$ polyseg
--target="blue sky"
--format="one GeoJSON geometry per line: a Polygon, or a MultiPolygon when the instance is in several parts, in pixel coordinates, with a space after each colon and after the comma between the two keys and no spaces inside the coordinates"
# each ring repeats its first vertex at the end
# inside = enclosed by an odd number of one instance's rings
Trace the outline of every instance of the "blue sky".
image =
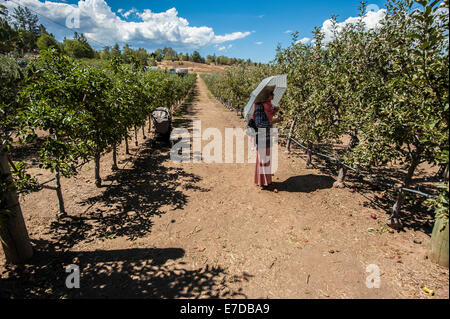
{"type": "MultiPolygon", "coordinates": [[[[86,33],[93,46],[98,48],[103,44],[111,45],[115,42],[129,43],[134,47],[144,47],[151,51],[158,47],[171,46],[180,52],[192,52],[197,49],[202,55],[212,54],[249,59],[258,62],[268,62],[274,58],[278,42],[283,46],[289,45],[291,36],[287,31],[300,31],[300,38],[311,38],[314,26],[322,27],[324,22],[333,14],[337,15],[340,22],[358,15],[359,0],[336,0],[296,1],[292,0],[266,1],[247,1],[231,0],[223,1],[185,0],[133,1],[105,0],[83,0],[79,1],[67,0],[52,0],[61,4],[56,5],[37,0],[12,0],[28,7],[39,14],[42,23],[61,41],[64,36],[71,37],[72,32],[60,25],[67,25],[66,17],[71,10],[81,10],[81,27],[74,29],[86,33]],[[158,27],[164,23],[172,29],[166,35],[166,27],[158,27]],[[57,24],[43,18],[48,17],[57,24]]],[[[384,8],[385,0],[368,1],[373,11],[384,8]]],[[[6,6],[15,6],[9,0],[6,6]]],[[[0,0],[0,3],[5,4],[5,0],[0,0]]]]}

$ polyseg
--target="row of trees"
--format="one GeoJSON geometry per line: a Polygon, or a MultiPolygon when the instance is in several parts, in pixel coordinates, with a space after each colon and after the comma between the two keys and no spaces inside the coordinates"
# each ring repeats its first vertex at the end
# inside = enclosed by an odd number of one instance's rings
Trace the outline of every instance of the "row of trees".
{"type": "Polygon", "coordinates": [[[45,28],[42,24],[39,24],[39,20],[37,16],[32,13],[28,8],[19,6],[15,8],[11,15],[9,13],[6,7],[0,4],[0,54],[11,52],[16,52],[22,55],[28,52],[32,52],[38,49],[37,44],[37,40],[44,34],[48,34],[45,28]]]}
{"type": "Polygon", "coordinates": [[[181,77],[160,71],[145,72],[140,63],[123,64],[121,58],[113,57],[108,61],[108,69],[93,67],[76,61],[62,54],[55,49],[41,51],[39,57],[24,71],[20,70],[12,59],[2,57],[2,84],[11,90],[2,90],[1,117],[1,183],[0,219],[10,220],[11,213],[17,213],[17,198],[9,197],[19,185],[25,185],[24,178],[30,179],[28,175],[10,176],[8,164],[14,169],[17,165],[8,160],[7,152],[13,136],[17,137],[20,142],[32,142],[36,137],[36,130],[45,131],[44,141],[40,147],[39,166],[54,173],[56,184],[55,188],[59,205],[59,216],[66,215],[61,187],[61,177],[69,178],[77,174],[77,169],[81,164],[91,160],[95,161],[95,185],[101,187],[100,164],[101,155],[113,151],[113,169],[117,169],[116,156],[116,148],[124,139],[127,147],[131,131],[137,139],[138,129],[142,128],[145,137],[144,127],[149,119],[152,111],[157,107],[170,107],[178,103],[184,98],[195,83],[196,74],[181,77]]]}
{"type": "Polygon", "coordinates": [[[201,76],[210,90],[214,95],[225,103],[233,105],[233,107],[242,111],[247,103],[252,92],[264,78],[277,74],[278,68],[268,65],[262,65],[260,66],[252,66],[248,67],[240,66],[234,66],[228,69],[223,74],[202,74],[201,76]]]}
{"type": "Polygon", "coordinates": [[[38,16],[30,11],[27,7],[18,6],[10,15],[6,7],[0,5],[0,54],[13,53],[19,56],[24,56],[25,53],[36,53],[40,50],[45,50],[52,47],[74,58],[90,58],[99,57],[99,53],[92,48],[84,36],[75,32],[73,39],[64,39],[62,43],[57,41],[52,34],[48,33],[45,27],[39,23],[38,16]]]}
{"type": "Polygon", "coordinates": [[[143,48],[135,49],[126,44],[121,48],[117,42],[113,47],[106,46],[100,51],[93,49],[83,34],[74,33],[73,39],[65,39],[59,43],[52,34],[48,33],[44,26],[38,23],[39,21],[38,16],[34,14],[26,7],[18,6],[10,16],[5,6],[0,6],[0,53],[16,52],[17,54],[22,56],[26,53],[35,52],[53,47],[71,57],[76,58],[101,59],[107,60],[113,57],[120,57],[125,61],[129,61],[131,57],[140,61],[143,65],[150,66],[155,66],[156,62],[160,62],[164,60],[172,61],[204,63],[219,65],[256,65],[250,59],[246,60],[224,56],[208,55],[205,59],[198,51],[194,51],[192,54],[176,52],[173,48],[167,47],[150,52],[143,48]]]}
{"type": "MultiPolygon", "coordinates": [[[[246,78],[245,70],[236,69],[225,74],[205,77],[206,82],[216,95],[238,107],[242,108],[263,75],[288,73],[288,90],[281,103],[287,120],[297,119],[293,135],[313,149],[318,144],[339,142],[343,135],[350,136],[350,143],[341,157],[343,163],[362,169],[385,166],[393,162],[402,164],[407,170],[401,185],[406,188],[411,185],[414,174],[421,163],[427,162],[441,167],[440,173],[448,178],[449,148],[449,73],[448,38],[449,32],[448,1],[408,0],[389,0],[386,15],[378,28],[368,29],[362,19],[366,13],[366,4],[361,3],[359,22],[339,27],[336,17],[332,17],[333,41],[326,43],[319,27],[314,29],[314,43],[308,44],[299,43],[297,33],[293,37],[292,44],[286,48],[278,48],[276,60],[270,71],[265,68],[246,78]]],[[[392,212],[392,224],[397,225],[400,210],[405,197],[404,191],[399,190],[392,212]]],[[[336,186],[343,186],[347,168],[342,164],[336,186]]]]}
{"type": "Polygon", "coordinates": [[[177,53],[173,48],[169,47],[165,47],[164,49],[158,49],[154,51],[151,55],[156,61],[161,62],[162,60],[173,61],[177,61],[184,62],[182,61],[191,62],[202,63],[206,63],[206,59],[202,57],[198,51],[195,51],[191,54],[186,53],[186,54],[181,53],[177,53]]]}
{"type": "Polygon", "coordinates": [[[157,49],[151,54],[151,58],[159,62],[163,60],[184,62],[193,62],[206,64],[223,65],[241,65],[245,66],[258,65],[258,63],[254,63],[249,59],[246,60],[238,58],[232,58],[224,56],[208,55],[206,57],[202,57],[198,51],[194,51],[192,54],[188,54],[178,53],[170,47],[167,47],[163,49],[157,49]]]}

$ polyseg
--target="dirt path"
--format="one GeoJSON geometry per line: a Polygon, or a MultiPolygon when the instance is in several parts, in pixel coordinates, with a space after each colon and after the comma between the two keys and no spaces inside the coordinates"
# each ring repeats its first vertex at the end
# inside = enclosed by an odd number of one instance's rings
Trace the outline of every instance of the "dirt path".
{"type": "MultiPolygon", "coordinates": [[[[254,164],[178,164],[170,161],[168,148],[159,150],[145,144],[134,150],[138,157],[117,173],[110,172],[108,164],[104,164],[103,176],[108,176],[103,189],[97,191],[86,181],[93,171],[85,171],[76,179],[64,181],[67,204],[73,215],[80,215],[78,220],[57,223],[53,217],[56,210],[55,195],[49,190],[29,195],[22,200],[23,211],[33,239],[39,249],[35,266],[4,271],[1,282],[6,288],[3,293],[10,296],[69,297],[150,297],[319,298],[431,298],[422,291],[423,284],[435,290],[435,298],[448,298],[448,270],[433,264],[425,256],[430,237],[415,230],[392,234],[382,231],[383,221],[370,219],[371,212],[384,217],[384,212],[367,207],[365,194],[352,193],[347,189],[331,189],[334,179],[313,169],[306,169],[304,161],[279,152],[279,168],[274,178],[280,193],[262,191],[253,185],[254,164]],[[80,264],[82,289],[74,291],[65,290],[62,266],[71,262],[80,264]],[[372,264],[379,266],[381,278],[379,290],[366,288],[366,267],[372,264]],[[21,289],[13,283],[22,280],[21,289]],[[48,246],[55,250],[50,255],[48,246]]],[[[176,121],[176,126],[191,128],[193,120],[202,120],[202,129],[218,128],[225,137],[225,128],[243,127],[242,120],[214,100],[200,78],[197,93],[183,116],[176,121]]]]}

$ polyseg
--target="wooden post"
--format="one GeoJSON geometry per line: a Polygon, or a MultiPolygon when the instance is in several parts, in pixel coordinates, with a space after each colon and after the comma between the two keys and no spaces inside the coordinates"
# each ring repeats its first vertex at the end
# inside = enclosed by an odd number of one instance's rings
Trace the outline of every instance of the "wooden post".
{"type": "Polygon", "coordinates": [[[136,146],[138,146],[138,139],[137,128],[138,127],[134,126],[135,143],[136,146]]]}
{"type": "MultiPolygon", "coordinates": [[[[18,198],[18,196],[15,190],[10,190],[0,194],[1,200],[7,206],[1,209],[7,209],[13,214],[6,216],[2,216],[3,212],[0,211],[0,239],[6,259],[6,262],[12,264],[21,264],[25,262],[33,256],[33,250],[31,245],[18,198]]],[[[12,177],[11,175],[6,151],[0,150],[0,171],[1,179],[8,183],[12,183],[12,177]]]]}
{"type": "Polygon", "coordinates": [[[290,154],[290,150],[291,140],[294,128],[295,128],[296,122],[297,119],[295,117],[291,124],[288,136],[286,148],[285,154],[290,154]]]}

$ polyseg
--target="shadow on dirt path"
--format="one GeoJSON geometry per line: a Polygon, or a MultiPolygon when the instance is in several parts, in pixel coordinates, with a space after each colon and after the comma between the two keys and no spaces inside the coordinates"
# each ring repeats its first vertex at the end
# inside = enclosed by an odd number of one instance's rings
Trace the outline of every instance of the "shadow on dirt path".
{"type": "MultiPolygon", "coordinates": [[[[128,166],[114,172],[103,180],[107,183],[100,195],[92,196],[77,203],[85,208],[81,214],[60,220],[53,221],[49,227],[47,234],[51,234],[57,248],[70,248],[80,242],[89,242],[96,238],[110,238],[125,237],[130,240],[141,238],[151,232],[153,224],[152,218],[165,214],[169,206],[171,210],[182,209],[187,202],[186,190],[194,190],[205,193],[209,190],[195,185],[202,180],[199,176],[187,172],[182,168],[176,168],[165,165],[170,159],[170,145],[157,141],[147,140],[128,166]]],[[[180,108],[178,115],[187,114],[196,98],[197,94],[195,89],[190,98],[180,108]]]]}
{"type": "Polygon", "coordinates": [[[185,253],[183,249],[177,248],[148,248],[144,249],[104,250],[73,252],[53,251],[46,243],[38,242],[33,263],[25,266],[16,266],[11,268],[6,278],[0,278],[0,298],[138,298],[210,298],[227,297],[221,291],[222,287],[223,269],[219,267],[208,267],[192,270],[186,269],[185,264],[182,260],[185,253]],[[70,289],[66,288],[66,279],[71,272],[66,273],[65,268],[71,264],[79,264],[80,278],[80,289],[70,289]]]}
{"type": "Polygon", "coordinates": [[[330,189],[335,181],[332,177],[312,174],[307,175],[293,176],[282,182],[273,182],[273,187],[282,192],[290,192],[309,193],[313,192],[317,190],[326,189],[330,189]]]}

